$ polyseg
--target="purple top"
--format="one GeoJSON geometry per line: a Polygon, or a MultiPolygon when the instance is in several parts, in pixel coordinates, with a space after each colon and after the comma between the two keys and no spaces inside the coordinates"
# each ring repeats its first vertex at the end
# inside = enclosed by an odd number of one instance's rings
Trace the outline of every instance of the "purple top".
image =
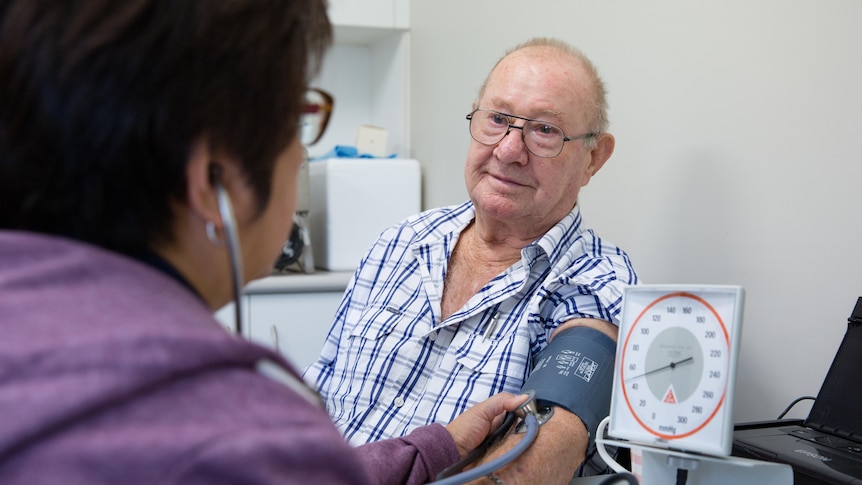
{"type": "Polygon", "coordinates": [[[459,457],[451,436],[440,424],[421,428],[406,437],[350,448],[318,403],[255,370],[262,361],[274,363],[295,381],[299,374],[275,352],[224,332],[204,303],[178,281],[143,263],[91,246],[60,238],[22,232],[0,231],[0,434],[0,483],[128,484],[311,483],[425,483],[459,457]]]}

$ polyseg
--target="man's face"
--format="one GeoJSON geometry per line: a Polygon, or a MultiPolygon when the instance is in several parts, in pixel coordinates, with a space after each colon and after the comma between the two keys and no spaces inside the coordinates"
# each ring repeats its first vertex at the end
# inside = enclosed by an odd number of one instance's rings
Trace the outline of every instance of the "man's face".
{"type": "MultiPolygon", "coordinates": [[[[465,174],[468,193],[476,206],[477,216],[509,222],[517,222],[544,231],[557,222],[574,207],[580,188],[587,183],[598,166],[592,163],[592,151],[585,148],[583,140],[566,142],[561,153],[553,158],[541,158],[529,153],[519,130],[513,129],[498,143],[489,147],[473,140],[468,151],[465,174]]],[[[490,75],[477,108],[493,110],[522,117],[551,122],[562,128],[566,136],[571,137],[590,132],[586,111],[590,105],[591,93],[587,75],[577,60],[542,47],[531,47],[516,51],[502,60],[490,75]]],[[[522,126],[523,120],[515,120],[515,125],[522,126]]]]}

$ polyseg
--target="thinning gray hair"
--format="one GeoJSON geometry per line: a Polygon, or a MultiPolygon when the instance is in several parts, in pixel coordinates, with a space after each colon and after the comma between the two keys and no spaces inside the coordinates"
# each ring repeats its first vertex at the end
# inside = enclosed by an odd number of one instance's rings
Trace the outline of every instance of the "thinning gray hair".
{"type": "MultiPolygon", "coordinates": [[[[477,100],[481,100],[484,94],[488,79],[500,62],[511,54],[522,49],[534,47],[548,48],[579,61],[591,82],[592,104],[588,117],[589,131],[597,133],[602,133],[607,131],[609,124],[608,108],[605,85],[592,61],[581,51],[570,44],[558,38],[536,37],[519,44],[509,50],[498,60],[481,85],[477,100]]],[[[585,139],[584,144],[587,148],[593,148],[596,143],[596,137],[585,139]]]]}

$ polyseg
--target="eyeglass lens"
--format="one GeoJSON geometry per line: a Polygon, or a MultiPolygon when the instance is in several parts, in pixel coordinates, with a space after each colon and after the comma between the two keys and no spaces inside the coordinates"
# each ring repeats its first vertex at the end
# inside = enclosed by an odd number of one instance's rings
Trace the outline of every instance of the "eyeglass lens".
{"type": "Polygon", "coordinates": [[[325,131],[327,125],[333,108],[333,99],[331,95],[319,89],[314,88],[306,90],[305,101],[305,105],[300,120],[300,138],[302,145],[309,146],[319,141],[325,131]]]}
{"type": "Polygon", "coordinates": [[[550,123],[534,120],[528,120],[524,122],[523,126],[519,127],[512,124],[513,119],[503,114],[488,110],[476,110],[472,115],[470,123],[470,134],[477,142],[487,145],[493,145],[499,142],[504,138],[511,128],[521,130],[523,139],[528,150],[535,155],[541,157],[554,157],[562,151],[565,136],[560,128],[550,123]]]}

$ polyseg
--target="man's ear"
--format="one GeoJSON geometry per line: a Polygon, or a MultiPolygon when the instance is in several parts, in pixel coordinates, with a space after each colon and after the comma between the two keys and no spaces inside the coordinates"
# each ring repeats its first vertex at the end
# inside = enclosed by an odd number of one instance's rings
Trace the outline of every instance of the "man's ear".
{"type": "Polygon", "coordinates": [[[590,162],[586,168],[587,176],[583,184],[585,186],[589,182],[590,178],[596,174],[603,166],[611,156],[614,150],[615,144],[615,138],[610,133],[602,133],[597,136],[596,144],[590,152],[591,157],[590,162]]]}

